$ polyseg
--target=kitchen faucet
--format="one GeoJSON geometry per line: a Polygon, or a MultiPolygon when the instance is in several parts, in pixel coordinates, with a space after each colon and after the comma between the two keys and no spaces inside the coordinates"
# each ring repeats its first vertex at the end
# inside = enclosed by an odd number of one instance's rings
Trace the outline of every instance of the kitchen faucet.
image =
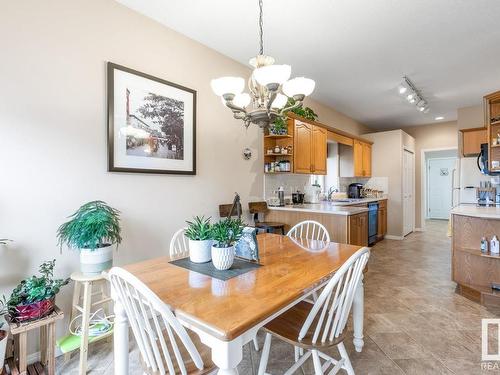
{"type": "Polygon", "coordinates": [[[333,193],[339,192],[339,190],[333,186],[331,186],[328,191],[327,198],[328,201],[331,201],[331,197],[333,193]]]}

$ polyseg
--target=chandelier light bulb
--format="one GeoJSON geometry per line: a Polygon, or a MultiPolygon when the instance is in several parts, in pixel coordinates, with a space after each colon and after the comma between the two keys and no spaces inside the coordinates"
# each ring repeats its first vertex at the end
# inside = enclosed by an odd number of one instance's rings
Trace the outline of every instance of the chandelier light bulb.
{"type": "Polygon", "coordinates": [[[245,84],[244,78],[239,77],[223,77],[211,80],[211,87],[215,94],[219,96],[222,96],[226,94],[238,95],[243,91],[245,84]]]}
{"type": "Polygon", "coordinates": [[[288,101],[288,97],[282,94],[278,93],[271,106],[273,108],[279,109],[284,108],[288,101]]]}
{"type": "Polygon", "coordinates": [[[284,93],[289,97],[293,97],[297,95],[303,95],[307,96],[311,94],[315,87],[315,81],[304,77],[296,77],[284,83],[282,88],[284,93]]]}
{"type": "Polygon", "coordinates": [[[280,85],[287,81],[291,74],[291,65],[269,65],[258,68],[254,70],[253,75],[255,79],[260,85],[265,86],[272,84],[276,84],[280,85]]]}

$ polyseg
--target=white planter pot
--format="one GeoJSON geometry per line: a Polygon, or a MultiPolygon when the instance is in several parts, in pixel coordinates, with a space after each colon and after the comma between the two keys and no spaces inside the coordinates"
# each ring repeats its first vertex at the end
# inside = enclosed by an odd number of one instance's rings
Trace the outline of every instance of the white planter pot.
{"type": "Polygon", "coordinates": [[[95,275],[99,274],[103,271],[111,268],[113,264],[113,245],[108,246],[104,247],[93,250],[89,249],[80,249],[80,266],[81,272],[87,275],[95,275]]]}
{"type": "Polygon", "coordinates": [[[198,263],[205,263],[211,261],[211,248],[213,241],[211,240],[195,241],[197,240],[189,240],[189,255],[191,262],[198,263]]]}
{"type": "Polygon", "coordinates": [[[232,247],[222,248],[212,247],[211,251],[212,257],[212,261],[215,268],[219,270],[226,270],[230,268],[234,262],[235,252],[234,246],[230,246],[232,247]]]}
{"type": "Polygon", "coordinates": [[[6,352],[7,341],[9,333],[9,327],[5,320],[3,316],[0,316],[0,324],[4,323],[0,329],[1,330],[5,331],[5,335],[3,339],[2,340],[0,336],[0,369],[4,369],[3,368],[6,352]]]}

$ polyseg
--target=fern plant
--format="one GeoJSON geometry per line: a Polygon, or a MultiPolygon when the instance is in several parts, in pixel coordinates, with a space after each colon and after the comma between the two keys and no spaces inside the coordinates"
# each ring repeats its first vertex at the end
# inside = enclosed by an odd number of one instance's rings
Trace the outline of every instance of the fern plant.
{"type": "Polygon", "coordinates": [[[192,221],[185,221],[189,225],[184,235],[189,239],[195,241],[201,241],[208,240],[212,239],[211,234],[212,227],[210,221],[211,218],[206,218],[203,216],[195,216],[192,221]]]}
{"type": "Polygon", "coordinates": [[[241,238],[243,232],[244,224],[240,219],[227,218],[222,220],[221,220],[212,226],[212,238],[215,242],[214,247],[224,248],[232,246],[241,238]]]}
{"type": "MultiPolygon", "coordinates": [[[[310,107],[306,107],[300,106],[302,107],[295,108],[290,111],[308,120],[312,120],[313,121],[317,120],[318,116],[310,107]]],[[[280,117],[278,117],[270,127],[270,131],[276,134],[286,134],[287,127],[286,120],[280,117]]],[[[289,107],[295,105],[296,101],[292,98],[288,98],[288,101],[286,107],[289,107]]]]}
{"type": "Polygon", "coordinates": [[[120,244],[122,239],[121,234],[119,211],[109,206],[104,201],[91,201],[80,207],[74,214],[70,216],[70,220],[59,227],[57,233],[58,243],[61,248],[65,243],[69,248],[94,250],[114,244],[120,244]]]}

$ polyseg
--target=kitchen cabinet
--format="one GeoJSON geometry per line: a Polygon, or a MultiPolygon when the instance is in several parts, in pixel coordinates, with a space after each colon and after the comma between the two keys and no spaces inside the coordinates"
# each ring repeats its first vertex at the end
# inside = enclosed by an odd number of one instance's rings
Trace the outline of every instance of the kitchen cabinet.
{"type": "Polygon", "coordinates": [[[294,145],[294,173],[317,174],[326,174],[327,154],[327,131],[325,128],[312,124],[303,121],[295,120],[294,145]]]}
{"type": "Polygon", "coordinates": [[[460,131],[462,134],[462,153],[464,157],[476,156],[480,154],[480,146],[484,143],[488,143],[487,134],[487,129],[483,127],[478,128],[461,129],[460,131]]]}
{"type": "Polygon", "coordinates": [[[500,162],[500,145],[498,142],[500,131],[500,91],[484,96],[484,109],[485,125],[487,126],[488,160],[490,171],[498,172],[500,171],[500,167],[493,167],[493,161],[500,162]],[[494,144],[494,139],[498,140],[494,144]]]}
{"type": "Polygon", "coordinates": [[[354,138],[352,147],[343,144],[339,144],[340,172],[340,177],[371,177],[372,151],[370,143],[355,139],[354,138]]]}
{"type": "Polygon", "coordinates": [[[349,239],[348,243],[351,244],[361,246],[368,246],[368,213],[364,212],[356,215],[349,216],[348,227],[348,231],[349,239]]]}
{"type": "Polygon", "coordinates": [[[384,237],[387,233],[387,200],[381,200],[380,202],[379,200],[378,216],[377,220],[378,226],[377,235],[377,239],[380,240],[384,238],[384,237]]]}

